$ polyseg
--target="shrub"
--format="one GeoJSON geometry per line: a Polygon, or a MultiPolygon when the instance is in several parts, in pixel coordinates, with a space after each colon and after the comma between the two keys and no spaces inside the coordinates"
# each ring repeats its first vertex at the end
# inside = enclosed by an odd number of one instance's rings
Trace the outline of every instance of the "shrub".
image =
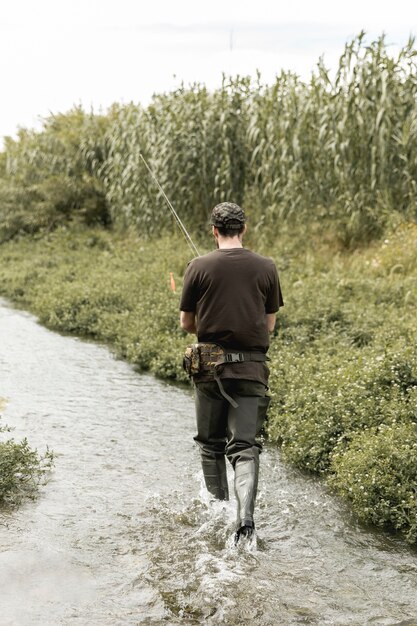
{"type": "Polygon", "coordinates": [[[90,225],[96,224],[109,225],[110,217],[101,174],[101,169],[106,158],[106,148],[104,140],[105,129],[109,122],[109,118],[85,113],[78,107],[67,113],[55,115],[45,119],[43,131],[20,130],[17,141],[6,137],[4,155],[0,170],[0,242],[10,239],[20,233],[32,233],[42,230],[50,230],[69,221],[77,221],[90,225]]]}
{"type": "MultiPolygon", "coordinates": [[[[0,506],[15,506],[21,503],[24,498],[35,498],[39,486],[46,474],[51,469],[53,462],[53,454],[48,449],[44,455],[39,455],[36,450],[31,449],[26,439],[17,444],[12,438],[5,441],[0,441],[0,506]]],[[[6,427],[0,427],[0,433],[10,430],[6,427]]]]}
{"type": "Polygon", "coordinates": [[[340,453],[336,451],[332,459],[333,476],[329,480],[330,484],[341,494],[351,501],[358,516],[364,521],[392,528],[403,533],[410,543],[417,543],[417,414],[415,422],[390,426],[384,425],[379,429],[369,429],[357,436],[346,451],[340,453]]]}

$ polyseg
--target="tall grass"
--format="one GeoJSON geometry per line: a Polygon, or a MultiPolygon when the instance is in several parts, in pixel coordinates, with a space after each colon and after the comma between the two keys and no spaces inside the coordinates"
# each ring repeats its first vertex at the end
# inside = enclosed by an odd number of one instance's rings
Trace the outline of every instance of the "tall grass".
{"type": "Polygon", "coordinates": [[[79,107],[67,113],[54,115],[45,120],[42,132],[21,129],[16,140],[6,138],[4,151],[0,160],[0,242],[22,232],[32,233],[42,229],[49,230],[71,219],[79,220],[89,225],[99,223],[106,226],[109,222],[109,217],[104,180],[100,177],[101,167],[106,156],[106,140],[105,130],[110,118],[86,113],[79,107]]]}
{"type": "Polygon", "coordinates": [[[372,239],[383,231],[386,222],[398,216],[412,218],[417,216],[417,83],[415,40],[411,39],[394,58],[390,53],[383,36],[367,45],[363,32],[346,46],[333,77],[320,59],[308,83],[289,72],[281,72],[271,86],[245,77],[225,78],[220,88],[211,92],[200,84],[155,96],[147,109],[136,104],[114,105],[106,115],[85,114],[80,108],[46,119],[42,132],[21,131],[16,141],[8,139],[0,161],[0,238],[5,239],[19,232],[50,228],[69,219],[109,224],[150,234],[171,225],[171,219],[139,156],[145,156],[177,210],[192,228],[201,229],[213,204],[226,199],[249,205],[257,221],[275,231],[282,220],[315,221],[324,219],[333,223],[341,240],[348,246],[372,239]]]}

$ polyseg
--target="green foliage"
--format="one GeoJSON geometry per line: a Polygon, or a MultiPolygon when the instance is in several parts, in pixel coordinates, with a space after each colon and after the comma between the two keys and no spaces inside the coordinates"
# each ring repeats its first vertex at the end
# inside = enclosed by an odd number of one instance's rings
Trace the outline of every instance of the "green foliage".
{"type": "Polygon", "coordinates": [[[321,59],[308,85],[289,72],[282,72],[271,86],[264,86],[259,78],[255,85],[248,78],[224,79],[221,89],[210,93],[201,84],[157,96],[146,110],[130,105],[113,111],[114,124],[109,132],[112,148],[108,163],[106,182],[114,221],[122,225],[134,225],[143,233],[153,233],[171,222],[163,200],[143,166],[139,154],[144,154],[169,197],[187,224],[197,229],[206,226],[209,211],[215,203],[229,198],[252,205],[254,221],[274,231],[283,219],[297,222],[324,219],[332,222],[340,240],[346,247],[354,247],[381,235],[386,224],[395,214],[416,216],[416,176],[417,82],[414,43],[411,39],[395,60],[389,55],[383,37],[366,46],[363,33],[345,47],[335,78],[331,79],[321,59]]]}
{"type": "Polygon", "coordinates": [[[71,221],[117,226],[120,230],[133,228],[143,236],[170,229],[173,221],[163,198],[140,158],[143,154],[185,224],[196,231],[206,228],[210,209],[219,201],[230,200],[252,207],[253,222],[275,233],[283,221],[294,224],[324,220],[331,223],[344,247],[354,248],[381,235],[388,223],[417,217],[417,70],[414,42],[411,38],[395,59],[389,52],[383,36],[367,45],[363,33],[347,44],[334,77],[330,76],[321,58],[308,83],[290,72],[282,72],[270,86],[246,77],[224,78],[221,87],[211,93],[200,83],[155,96],[147,109],[134,104],[112,106],[106,115],[85,114],[80,108],[45,119],[42,132],[20,131],[17,141],[7,140],[0,162],[0,242],[21,233],[47,230],[71,221]]]}
{"type": "MultiPolygon", "coordinates": [[[[35,498],[38,487],[53,464],[53,454],[48,449],[44,455],[39,455],[36,450],[31,449],[26,439],[17,444],[12,438],[4,441],[0,441],[0,506],[15,506],[21,503],[24,498],[35,498]]],[[[0,433],[8,431],[8,427],[0,427],[0,433]]]]}
{"type": "Polygon", "coordinates": [[[178,327],[179,291],[188,253],[162,197],[141,160],[144,156],[186,225],[202,241],[211,207],[226,199],[243,203],[249,214],[247,245],[275,258],[282,275],[286,305],[270,349],[271,384],[274,394],[269,423],[269,438],[281,444],[284,456],[301,468],[331,477],[332,484],[351,501],[361,518],[395,527],[415,543],[415,475],[406,460],[409,450],[403,437],[412,435],[416,416],[416,225],[411,223],[417,216],[417,64],[413,39],[393,59],[382,37],[367,46],[363,32],[345,47],[335,77],[330,76],[321,58],[308,84],[289,72],[282,72],[270,86],[242,77],[224,78],[221,88],[211,93],[200,84],[156,96],[146,109],[134,104],[113,106],[106,115],[87,115],[80,109],[46,119],[42,132],[21,131],[16,141],[8,140],[0,157],[0,241],[6,242],[0,248],[0,293],[33,310],[48,327],[108,342],[114,350],[139,368],[173,380],[185,381],[180,355],[188,339],[178,327]],[[396,457],[405,472],[400,481],[393,465],[384,461],[397,443],[400,451],[396,457]],[[43,232],[38,240],[20,240],[16,234],[43,232]],[[114,233],[94,228],[83,230],[81,225],[113,226],[114,233]],[[177,281],[177,294],[169,290],[169,272],[177,281]],[[373,490],[366,482],[371,474],[376,480],[373,490]],[[383,241],[376,241],[387,231],[393,234],[383,241]]]}
{"type": "MultiPolygon", "coordinates": [[[[257,248],[275,258],[281,275],[286,306],[279,314],[279,326],[270,346],[270,384],[273,395],[268,427],[270,440],[280,444],[285,458],[302,469],[324,475],[339,492],[350,499],[360,518],[400,530],[410,541],[415,542],[415,471],[415,456],[407,456],[415,441],[413,424],[417,423],[416,289],[417,273],[417,227],[412,224],[400,227],[382,242],[348,254],[310,229],[309,238],[291,229],[270,247],[257,248]],[[367,484],[375,478],[373,489],[367,484]]],[[[61,229],[40,239],[12,241],[0,247],[0,293],[33,310],[44,324],[57,330],[93,337],[110,345],[117,355],[127,359],[140,369],[174,381],[187,382],[181,366],[183,349],[190,339],[178,326],[178,311],[181,280],[190,254],[184,241],[176,234],[151,240],[99,230],[61,229]],[[170,271],[178,284],[176,294],[170,290],[170,271]]]]}
{"type": "MultiPolygon", "coordinates": [[[[323,346],[324,342],[319,340],[320,348],[306,351],[302,359],[293,357],[284,379],[279,380],[282,370],[273,371],[271,386],[280,396],[281,402],[274,407],[273,421],[270,428],[270,436],[280,441],[286,457],[301,468],[317,472],[329,472],[334,451],[343,454],[362,430],[388,425],[417,421],[416,404],[412,400],[411,391],[417,387],[417,361],[412,348],[402,345],[401,338],[396,339],[397,352],[382,353],[380,344],[359,348],[345,349],[343,360],[339,349],[335,355],[323,346]]],[[[377,340],[383,341],[382,333],[377,340]]]]}
{"type": "Polygon", "coordinates": [[[350,500],[363,521],[386,526],[402,532],[410,543],[417,543],[417,421],[390,425],[384,425],[379,429],[368,429],[358,435],[352,443],[348,450],[342,453],[336,452],[333,457],[332,468],[334,473],[330,482],[338,492],[350,500]]]}
{"type": "Polygon", "coordinates": [[[39,316],[41,322],[52,329],[98,339],[111,344],[119,356],[126,358],[143,370],[148,370],[162,377],[185,381],[186,377],[181,369],[181,354],[185,335],[178,325],[179,292],[173,293],[170,288],[170,272],[172,272],[180,290],[182,275],[188,259],[187,247],[176,236],[171,239],[146,243],[134,237],[120,239],[105,231],[70,231],[62,230],[35,243],[23,240],[8,248],[10,256],[7,265],[13,270],[0,269],[1,293],[30,306],[39,316]],[[24,251],[22,258],[19,251],[24,251]]]}
{"type": "Polygon", "coordinates": [[[105,169],[106,173],[107,197],[112,208],[112,217],[115,224],[121,227],[134,225],[140,233],[152,234],[173,223],[162,196],[146,169],[140,155],[144,156],[175,208],[180,209],[181,219],[194,227],[206,225],[210,209],[216,203],[232,197],[238,202],[243,201],[246,169],[249,163],[246,141],[246,119],[250,86],[249,79],[224,80],[221,89],[210,94],[204,86],[195,85],[187,89],[183,87],[171,93],[155,95],[151,104],[146,110],[132,104],[124,107],[112,107],[113,124],[108,133],[110,150],[105,169]]]}
{"type": "Polygon", "coordinates": [[[333,255],[332,262],[307,252],[303,268],[298,259],[284,274],[291,281],[286,287],[286,310],[279,316],[282,320],[280,335],[271,347],[271,386],[274,396],[269,425],[269,438],[281,444],[284,457],[304,470],[320,473],[329,477],[330,482],[342,495],[351,499],[354,509],[362,519],[401,531],[410,542],[416,542],[416,465],[415,452],[408,457],[409,446],[413,450],[417,417],[417,357],[415,349],[417,337],[415,314],[417,299],[417,229],[415,225],[401,228],[382,243],[352,255],[333,255]]]}
{"type": "Polygon", "coordinates": [[[50,230],[61,224],[75,220],[89,225],[98,224],[108,225],[110,220],[105,193],[101,169],[106,157],[105,130],[110,120],[102,116],[88,115],[78,108],[66,114],[55,115],[45,120],[43,132],[20,130],[18,140],[6,139],[0,178],[0,242],[9,239],[20,233],[34,233],[40,230],[50,230]]]}

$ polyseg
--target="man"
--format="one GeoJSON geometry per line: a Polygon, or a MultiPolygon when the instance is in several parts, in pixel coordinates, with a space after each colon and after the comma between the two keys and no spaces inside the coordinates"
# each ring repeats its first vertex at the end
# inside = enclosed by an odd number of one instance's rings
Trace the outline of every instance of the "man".
{"type": "Polygon", "coordinates": [[[246,231],[246,220],[244,211],[237,204],[227,202],[216,205],[211,214],[212,232],[217,245],[216,250],[191,261],[186,270],[180,306],[180,324],[187,332],[197,334],[199,344],[194,344],[194,355],[200,363],[191,371],[195,385],[197,429],[195,440],[200,447],[203,472],[207,489],[216,499],[229,500],[225,454],[234,468],[234,484],[237,501],[237,527],[235,537],[236,544],[242,536],[251,538],[255,527],[254,510],[258,479],[259,455],[262,446],[258,438],[264,422],[269,402],[267,393],[269,371],[266,365],[269,335],[275,328],[276,313],[283,302],[277,272],[274,262],[243,247],[243,237],[246,231]]]}

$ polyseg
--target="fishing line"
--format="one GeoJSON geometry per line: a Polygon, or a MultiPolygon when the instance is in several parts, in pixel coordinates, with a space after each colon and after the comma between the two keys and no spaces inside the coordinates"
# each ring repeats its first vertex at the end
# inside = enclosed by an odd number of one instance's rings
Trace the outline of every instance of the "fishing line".
{"type": "Polygon", "coordinates": [[[183,223],[166,195],[162,187],[150,167],[141,153],[138,154],[142,160],[155,183],[161,192],[169,207],[179,227],[183,233],[185,237],[193,252],[194,256],[200,256],[199,252],[183,223]]]}

